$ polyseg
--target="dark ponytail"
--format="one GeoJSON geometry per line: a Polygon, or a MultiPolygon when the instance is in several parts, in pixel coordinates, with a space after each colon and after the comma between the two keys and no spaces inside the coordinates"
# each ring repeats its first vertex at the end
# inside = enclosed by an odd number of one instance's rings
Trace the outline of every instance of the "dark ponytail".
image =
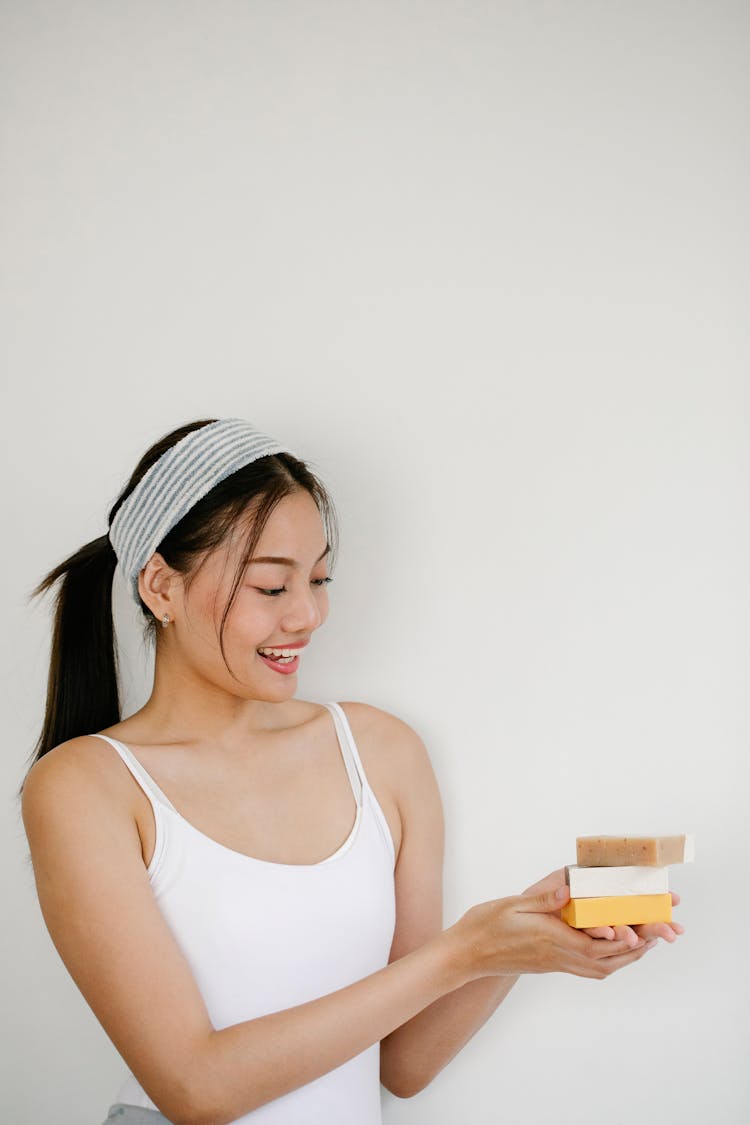
{"type": "MultiPolygon", "coordinates": [[[[121,719],[118,685],[117,653],[112,608],[112,588],[117,559],[107,534],[89,543],[49,572],[32,592],[31,598],[42,594],[60,582],[56,598],[44,724],[28,770],[52,748],[72,738],[96,732],[116,724],[121,719]]],[[[219,545],[250,509],[254,516],[222,618],[219,638],[222,654],[224,627],[246,565],[276,504],[285,496],[297,491],[307,491],[317,503],[327,534],[332,568],[337,551],[338,533],[335,506],[324,485],[303,461],[286,452],[260,458],[222,480],[179,521],[156,548],[168,564],[183,574],[187,589],[201,555],[219,545]]],[[[108,525],[148,469],[179,439],[217,419],[209,419],[186,424],[164,436],[146,452],[108,514],[108,525]]],[[[157,622],[147,605],[140,599],[147,636],[154,640],[157,622]]]]}
{"type": "Polygon", "coordinates": [[[90,542],[49,572],[32,592],[32,597],[40,596],[60,581],[56,595],[50,665],[43,728],[35,750],[35,761],[58,744],[78,735],[108,727],[120,720],[116,654],[112,608],[112,585],[117,559],[109,538],[105,535],[90,542]]]}

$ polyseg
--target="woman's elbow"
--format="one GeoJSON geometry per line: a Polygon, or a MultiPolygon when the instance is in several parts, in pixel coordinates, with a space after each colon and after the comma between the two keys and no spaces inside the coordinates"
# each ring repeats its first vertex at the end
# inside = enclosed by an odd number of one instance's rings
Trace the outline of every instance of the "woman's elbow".
{"type": "Polygon", "coordinates": [[[415,1074],[403,1074],[381,1076],[381,1084],[394,1096],[405,1100],[413,1097],[424,1090],[432,1080],[432,1076],[419,1076],[415,1074]]]}

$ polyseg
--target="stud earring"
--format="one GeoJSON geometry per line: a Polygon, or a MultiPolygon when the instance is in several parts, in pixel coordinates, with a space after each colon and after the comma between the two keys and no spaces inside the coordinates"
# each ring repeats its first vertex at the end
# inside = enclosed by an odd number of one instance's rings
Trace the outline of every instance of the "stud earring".
{"type": "Polygon", "coordinates": [[[170,622],[170,618],[168,614],[164,614],[164,615],[161,622],[162,626],[166,628],[170,622]]]}

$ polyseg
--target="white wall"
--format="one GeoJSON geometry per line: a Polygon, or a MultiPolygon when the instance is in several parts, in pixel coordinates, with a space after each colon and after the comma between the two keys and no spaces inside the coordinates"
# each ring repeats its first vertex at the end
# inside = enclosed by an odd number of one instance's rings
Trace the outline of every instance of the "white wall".
{"type": "MultiPolygon", "coordinates": [[[[748,521],[749,6],[730,2],[256,2],[7,2],[2,5],[2,251],[6,510],[3,653],[5,842],[3,1110],[14,1125],[99,1123],[125,1067],[62,965],[40,918],[15,793],[40,726],[49,639],[46,604],[26,607],[28,590],[57,560],[106,529],[106,511],[144,448],[169,428],[199,416],[243,415],[310,459],[334,492],[344,532],[329,620],[299,681],[301,698],[366,700],[406,718],[428,743],[447,816],[446,926],[473,903],[515,892],[573,857],[578,833],[694,830],[698,862],[672,872],[686,935],[603,984],[560,976],[529,977],[425,1093],[405,1102],[383,1094],[386,1125],[514,1124],[747,1121],[747,847],[748,521]]],[[[132,622],[120,622],[135,655],[125,683],[131,708],[145,689],[132,622]]]]}

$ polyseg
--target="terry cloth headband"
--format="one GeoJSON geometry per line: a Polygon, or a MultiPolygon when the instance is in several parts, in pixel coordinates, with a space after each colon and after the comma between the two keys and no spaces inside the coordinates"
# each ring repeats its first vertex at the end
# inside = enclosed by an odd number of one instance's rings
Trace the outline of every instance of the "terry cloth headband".
{"type": "Polygon", "coordinates": [[[139,604],[138,575],[166,535],[192,507],[218,483],[234,472],[255,460],[272,453],[287,452],[282,445],[241,419],[222,419],[190,432],[162,455],[147,471],[116,513],[109,530],[109,537],[133,597],[139,604]]]}

